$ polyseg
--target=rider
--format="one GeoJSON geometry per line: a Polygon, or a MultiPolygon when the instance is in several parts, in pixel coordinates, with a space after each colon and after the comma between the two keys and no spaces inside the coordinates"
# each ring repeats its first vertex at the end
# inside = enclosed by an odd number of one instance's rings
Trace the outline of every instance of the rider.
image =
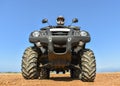
{"type": "Polygon", "coordinates": [[[65,20],[63,16],[58,16],[56,20],[58,26],[64,26],[64,22],[65,20]]]}

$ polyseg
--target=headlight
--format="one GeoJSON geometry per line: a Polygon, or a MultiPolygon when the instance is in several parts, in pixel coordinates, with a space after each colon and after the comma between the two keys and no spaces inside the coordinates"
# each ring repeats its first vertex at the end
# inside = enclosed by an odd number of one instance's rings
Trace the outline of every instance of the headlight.
{"type": "Polygon", "coordinates": [[[82,36],[87,36],[88,35],[87,32],[83,31],[81,31],[80,34],[82,36]]]}
{"type": "Polygon", "coordinates": [[[34,31],[32,34],[33,37],[38,37],[40,35],[39,31],[34,31]]]}

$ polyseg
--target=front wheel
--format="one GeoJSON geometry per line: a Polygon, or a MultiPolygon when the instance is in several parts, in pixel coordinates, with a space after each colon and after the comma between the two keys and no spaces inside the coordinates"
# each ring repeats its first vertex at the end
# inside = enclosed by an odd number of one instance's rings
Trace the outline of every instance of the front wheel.
{"type": "Polygon", "coordinates": [[[80,54],[81,58],[80,65],[81,71],[81,75],[80,73],[79,77],[82,81],[89,82],[93,82],[95,78],[96,74],[96,62],[94,54],[92,50],[88,49],[85,50],[84,49],[81,55],[80,54]]]}
{"type": "Polygon", "coordinates": [[[22,68],[21,70],[22,72],[22,76],[26,79],[37,79],[39,76],[38,61],[38,53],[36,52],[34,47],[30,47],[26,49],[22,58],[22,66],[21,64],[22,68]]]}

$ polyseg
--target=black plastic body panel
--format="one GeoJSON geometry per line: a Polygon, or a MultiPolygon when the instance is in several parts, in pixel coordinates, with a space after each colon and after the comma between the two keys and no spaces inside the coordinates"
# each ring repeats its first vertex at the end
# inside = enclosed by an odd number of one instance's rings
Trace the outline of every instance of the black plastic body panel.
{"type": "MultiPolygon", "coordinates": [[[[82,42],[86,43],[90,41],[90,37],[89,33],[88,36],[84,36],[84,37],[79,35],[79,36],[74,35],[73,32],[74,34],[74,29],[70,28],[59,28],[62,29],[68,29],[66,30],[70,29],[69,30],[67,35],[53,35],[51,31],[49,30],[52,29],[58,29],[56,28],[48,28],[48,27],[45,29],[44,27],[45,32],[46,31],[47,35],[36,37],[32,37],[34,36],[30,35],[29,40],[32,44],[33,43],[39,42],[43,45],[48,47],[48,59],[51,64],[53,64],[53,66],[60,67],[58,68],[63,67],[69,65],[71,62],[71,51],[72,47],[77,46],[76,44],[80,43],[78,42],[80,41],[84,41],[82,42]],[[65,51],[63,52],[58,52],[60,53],[55,52],[54,47],[55,49],[54,45],[58,45],[60,46],[64,45],[65,47],[64,46],[65,51]]],[[[60,48],[58,47],[57,49],[60,49],[61,47],[60,48]]]]}
{"type": "MultiPolygon", "coordinates": [[[[50,42],[48,41],[52,39],[54,42],[58,42],[61,43],[65,41],[63,40],[68,40],[66,39],[71,38],[71,43],[75,43],[81,41],[85,42],[86,43],[90,41],[90,36],[88,32],[88,36],[77,36],[73,35],[74,29],[72,29],[70,28],[70,30],[67,36],[62,35],[60,36],[55,36],[54,34],[54,37],[50,31],[50,29],[55,29],[53,28],[49,28],[47,27],[46,29],[47,35],[45,36],[34,37],[31,35],[30,35],[29,40],[32,44],[33,43],[39,42],[47,44],[50,42]]],[[[61,29],[66,29],[64,28],[63,28],[61,29]]],[[[44,28],[44,30],[45,30],[45,29],[44,28]]],[[[69,29],[69,28],[68,28],[68,29],[69,29]]]]}

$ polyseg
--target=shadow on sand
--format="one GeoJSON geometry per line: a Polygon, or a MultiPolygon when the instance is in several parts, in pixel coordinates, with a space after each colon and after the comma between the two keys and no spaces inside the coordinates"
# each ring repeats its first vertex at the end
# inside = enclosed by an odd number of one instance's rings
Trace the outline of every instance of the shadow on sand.
{"type": "Polygon", "coordinates": [[[69,77],[51,77],[50,80],[59,81],[68,81],[79,80],[77,79],[73,79],[69,77]]]}

